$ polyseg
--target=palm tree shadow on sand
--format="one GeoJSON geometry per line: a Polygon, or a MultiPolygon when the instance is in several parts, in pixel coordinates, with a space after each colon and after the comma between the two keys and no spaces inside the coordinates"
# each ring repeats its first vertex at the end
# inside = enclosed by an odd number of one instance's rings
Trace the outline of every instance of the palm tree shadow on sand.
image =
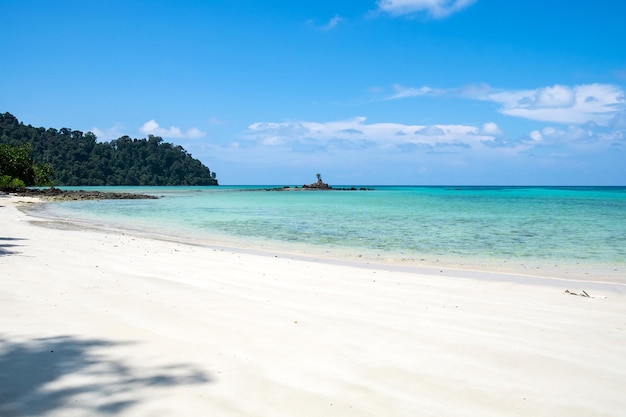
{"type": "Polygon", "coordinates": [[[12,248],[18,247],[22,245],[15,243],[13,242],[15,242],[23,240],[18,238],[0,237],[0,256],[6,255],[10,255],[15,253],[13,249],[12,248]]]}
{"type": "Polygon", "coordinates": [[[120,360],[107,357],[106,351],[121,345],[131,344],[90,339],[86,340],[68,336],[61,336],[15,342],[0,338],[0,416],[6,417],[44,415],[54,415],[62,410],[73,410],[81,415],[115,415],[141,402],[145,394],[144,389],[157,390],[173,386],[203,384],[212,382],[206,372],[184,363],[155,368],[137,367],[120,360]]]}

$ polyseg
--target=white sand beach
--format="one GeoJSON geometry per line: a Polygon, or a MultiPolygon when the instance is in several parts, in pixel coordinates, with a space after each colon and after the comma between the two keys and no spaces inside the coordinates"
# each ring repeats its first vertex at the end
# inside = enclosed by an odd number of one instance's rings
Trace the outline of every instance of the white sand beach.
{"type": "Polygon", "coordinates": [[[261,254],[164,241],[36,218],[16,209],[26,198],[0,196],[0,416],[299,416],[410,416],[622,416],[626,409],[626,288],[623,283],[606,284],[515,276],[505,277],[442,270],[430,273],[293,258],[284,254],[261,254]],[[573,296],[565,292],[588,293],[591,297],[573,296]]]}

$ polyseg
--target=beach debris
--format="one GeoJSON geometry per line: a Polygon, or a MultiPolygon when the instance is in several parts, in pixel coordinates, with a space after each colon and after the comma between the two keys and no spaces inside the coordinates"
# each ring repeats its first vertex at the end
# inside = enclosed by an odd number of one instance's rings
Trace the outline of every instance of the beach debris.
{"type": "Polygon", "coordinates": [[[576,292],[570,291],[567,289],[563,292],[570,295],[573,295],[588,298],[609,298],[605,296],[592,296],[585,291],[586,290],[580,290],[582,291],[578,293],[576,292]]]}
{"type": "Polygon", "coordinates": [[[580,297],[584,297],[591,298],[591,297],[588,293],[587,295],[587,291],[583,290],[579,293],[573,292],[575,291],[565,290],[565,294],[576,295],[580,297]]]}
{"type": "Polygon", "coordinates": [[[583,289],[581,293],[577,293],[572,291],[569,291],[567,288],[565,291],[566,295],[567,294],[584,297],[591,298],[593,298],[585,291],[583,289]]]}

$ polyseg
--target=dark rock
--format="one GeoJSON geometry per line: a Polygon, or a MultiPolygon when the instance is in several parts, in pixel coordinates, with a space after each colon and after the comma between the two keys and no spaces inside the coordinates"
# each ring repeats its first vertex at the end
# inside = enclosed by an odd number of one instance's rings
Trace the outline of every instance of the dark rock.
{"type": "Polygon", "coordinates": [[[71,201],[94,200],[123,199],[157,199],[158,197],[149,195],[133,193],[107,192],[96,191],[72,190],[63,190],[53,187],[45,189],[26,189],[21,191],[10,193],[14,195],[21,196],[36,197],[51,201],[71,201]]]}

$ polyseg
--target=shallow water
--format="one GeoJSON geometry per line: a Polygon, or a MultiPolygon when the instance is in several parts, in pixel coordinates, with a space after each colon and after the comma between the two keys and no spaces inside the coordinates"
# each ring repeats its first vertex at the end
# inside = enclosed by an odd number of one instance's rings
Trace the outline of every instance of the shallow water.
{"type": "Polygon", "coordinates": [[[173,236],[207,243],[230,242],[238,246],[287,250],[317,254],[331,254],[338,257],[374,259],[410,263],[455,265],[459,267],[509,269],[522,273],[551,269],[562,275],[601,275],[594,277],[611,279],[625,275],[626,268],[626,187],[376,187],[367,191],[268,191],[261,187],[81,187],[85,189],[127,191],[159,195],[159,200],[120,200],[53,203],[46,206],[46,214],[173,236]]]}

